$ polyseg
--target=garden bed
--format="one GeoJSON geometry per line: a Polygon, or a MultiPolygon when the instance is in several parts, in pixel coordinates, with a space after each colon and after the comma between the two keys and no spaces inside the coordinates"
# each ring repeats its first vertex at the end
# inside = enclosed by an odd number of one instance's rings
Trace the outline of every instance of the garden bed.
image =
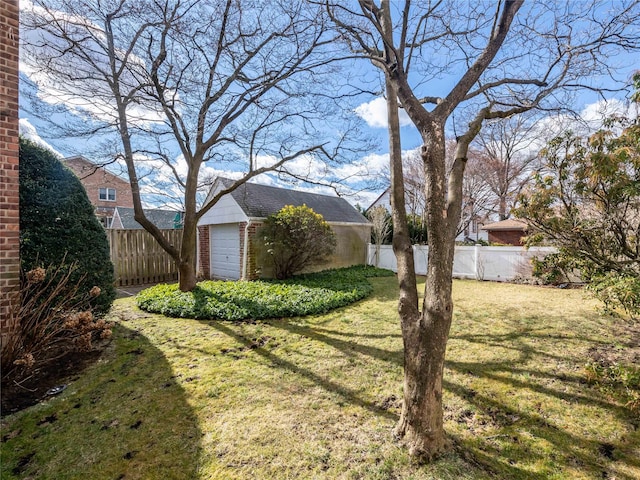
{"type": "Polygon", "coordinates": [[[373,290],[368,278],[395,275],[390,271],[368,266],[357,266],[297,276],[287,280],[229,281],[202,281],[190,292],[181,292],[176,284],[161,284],[144,290],[137,295],[137,306],[143,310],[173,317],[203,319],[238,320],[291,317],[326,313],[334,309],[351,304],[368,296],[373,290]]]}

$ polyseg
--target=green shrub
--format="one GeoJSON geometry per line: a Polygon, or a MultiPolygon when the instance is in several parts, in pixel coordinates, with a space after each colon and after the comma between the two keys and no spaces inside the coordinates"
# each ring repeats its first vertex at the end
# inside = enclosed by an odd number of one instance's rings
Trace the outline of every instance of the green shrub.
{"type": "Polygon", "coordinates": [[[627,275],[622,275],[612,272],[607,275],[593,278],[587,289],[592,292],[595,297],[603,302],[605,312],[612,313],[618,310],[622,310],[632,316],[636,316],[640,315],[640,277],[627,275]]]}
{"type": "Polygon", "coordinates": [[[91,299],[91,306],[98,313],[105,313],[110,307],[115,297],[113,265],[110,260],[108,241],[104,230],[94,213],[93,208],[79,179],[59,161],[52,152],[24,139],[20,139],[20,249],[22,270],[26,272],[38,267],[47,268],[51,265],[64,267],[48,270],[60,273],[72,270],[69,284],[79,284],[78,295],[85,296],[95,285],[101,289],[100,295],[91,299]]]}
{"type": "Polygon", "coordinates": [[[137,297],[137,303],[140,309],[173,317],[209,319],[239,320],[290,317],[325,313],[336,308],[347,305],[366,297],[372,292],[372,287],[366,278],[393,275],[391,271],[370,267],[359,266],[340,269],[333,269],[283,280],[244,282],[218,281],[201,281],[192,292],[181,292],[176,284],[169,285],[163,284],[152,287],[139,293],[137,297]]]}
{"type": "Polygon", "coordinates": [[[557,285],[569,281],[566,272],[570,267],[562,254],[558,253],[551,253],[542,258],[532,258],[533,272],[532,271],[533,276],[539,279],[543,285],[557,285]]]}
{"type": "Polygon", "coordinates": [[[262,228],[260,229],[259,236],[263,238],[266,247],[267,253],[273,264],[275,277],[279,279],[284,279],[289,277],[309,266],[322,263],[333,253],[336,245],[335,235],[331,228],[321,215],[316,213],[306,205],[300,206],[287,205],[277,213],[267,217],[262,228]]]}
{"type": "Polygon", "coordinates": [[[602,361],[590,361],[585,366],[585,370],[587,381],[600,387],[600,389],[622,400],[627,408],[634,412],[640,413],[640,369],[638,366],[622,364],[617,362],[610,363],[602,361]]]}
{"type": "Polygon", "coordinates": [[[412,245],[426,245],[428,241],[428,235],[426,223],[422,218],[416,215],[407,215],[407,221],[408,231],[412,245]]]}

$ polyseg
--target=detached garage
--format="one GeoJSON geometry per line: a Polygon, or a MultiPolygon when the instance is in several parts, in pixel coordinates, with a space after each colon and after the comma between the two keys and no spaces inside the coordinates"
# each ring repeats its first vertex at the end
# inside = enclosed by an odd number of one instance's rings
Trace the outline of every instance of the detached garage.
{"type": "MultiPolygon", "coordinates": [[[[227,279],[253,279],[271,276],[271,268],[262,242],[256,236],[265,218],[288,205],[298,206],[305,205],[322,215],[335,232],[337,243],[336,250],[329,263],[318,267],[323,269],[366,263],[367,245],[370,239],[371,223],[345,200],[341,198],[250,183],[246,183],[230,193],[223,195],[201,218],[198,225],[198,250],[199,275],[204,278],[227,279]]],[[[207,198],[207,202],[232,185],[234,181],[218,177],[207,198]]]]}

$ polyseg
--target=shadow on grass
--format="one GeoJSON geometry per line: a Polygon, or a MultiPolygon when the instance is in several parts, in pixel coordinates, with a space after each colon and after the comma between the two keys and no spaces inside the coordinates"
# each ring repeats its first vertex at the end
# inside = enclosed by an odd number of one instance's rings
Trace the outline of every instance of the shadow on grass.
{"type": "Polygon", "coordinates": [[[631,452],[633,439],[621,434],[618,439],[606,439],[603,435],[586,437],[579,434],[581,427],[557,417],[557,407],[569,413],[572,405],[601,409],[613,415],[630,430],[634,430],[631,412],[588,386],[583,376],[569,373],[581,367],[579,353],[604,343],[600,340],[584,335],[569,335],[539,332],[534,328],[523,328],[514,325],[514,330],[506,333],[456,334],[451,336],[452,341],[464,341],[480,349],[507,349],[518,353],[518,359],[483,362],[447,360],[446,367],[458,373],[491,380],[499,391],[504,387],[524,393],[526,399],[531,391],[541,400],[533,410],[530,402],[527,410],[518,404],[518,399],[499,401],[486,391],[480,393],[467,386],[445,380],[445,389],[468,402],[473,407],[455,421],[472,424],[467,416],[479,415],[481,422],[489,422],[499,434],[486,437],[462,435],[454,436],[454,443],[478,463],[499,474],[501,478],[514,478],[530,480],[552,478],[567,478],[578,473],[586,478],[606,478],[631,479],[620,467],[638,468],[640,464],[631,452]],[[571,353],[562,353],[568,341],[578,345],[571,353]],[[517,467],[521,464],[538,465],[535,472],[517,467]],[[536,451],[535,444],[549,446],[547,451],[536,451]],[[555,421],[550,420],[548,408],[555,410],[555,421]],[[565,368],[554,370],[554,364],[567,364],[565,368]],[[532,367],[532,363],[541,367],[532,367]]]}
{"type": "MultiPolygon", "coordinates": [[[[519,359],[493,362],[470,362],[447,360],[445,367],[459,374],[490,379],[499,391],[504,384],[520,392],[534,392],[543,400],[538,411],[531,412],[519,407],[517,402],[495,400],[490,393],[480,394],[469,387],[446,380],[443,388],[469,403],[498,434],[486,437],[481,436],[451,435],[452,439],[462,457],[503,478],[538,480],[579,472],[591,478],[609,478],[632,479],[618,467],[639,468],[640,462],[632,455],[632,439],[623,437],[617,441],[600,438],[580,436],[580,426],[567,427],[549,420],[545,410],[545,397],[550,402],[599,408],[613,414],[633,430],[630,411],[611,401],[594,389],[589,388],[583,376],[547,369],[558,360],[573,361],[561,356],[548,353],[536,348],[545,342],[579,341],[583,348],[603,343],[592,338],[542,334],[527,329],[504,334],[458,335],[453,338],[479,344],[478,348],[491,346],[516,350],[521,354],[519,359]],[[549,452],[537,451],[535,445],[540,443],[550,445],[549,452]],[[532,360],[542,366],[538,369],[526,367],[532,360]],[[504,438],[510,444],[507,449],[495,438],[504,438]]],[[[387,336],[350,333],[283,321],[269,323],[273,327],[326,344],[348,357],[358,353],[380,361],[402,365],[402,350],[387,350],[370,344],[371,340],[387,336]]],[[[463,414],[457,421],[464,424],[466,420],[463,414]]],[[[347,400],[353,400],[353,395],[345,395],[347,400]]]]}
{"type": "Polygon", "coordinates": [[[623,453],[631,446],[620,442],[602,442],[577,435],[546,419],[543,406],[537,413],[528,413],[465,387],[445,380],[443,383],[446,390],[469,401],[477,410],[500,428],[500,434],[489,436],[473,436],[451,435],[456,448],[467,457],[503,478],[529,480],[541,480],[549,478],[569,478],[568,469],[581,473],[581,478],[613,478],[629,480],[634,478],[619,472],[610,460],[617,459],[628,466],[639,467],[640,461],[623,453]],[[551,451],[539,451],[532,447],[531,438],[540,439],[553,446],[551,451]],[[547,462],[546,467],[538,467],[538,472],[534,472],[527,468],[519,468],[518,464],[542,464],[547,462]]]}
{"type": "MultiPolygon", "coordinates": [[[[315,341],[321,342],[332,347],[347,356],[353,356],[355,352],[375,359],[392,363],[401,366],[403,363],[403,353],[402,349],[394,350],[388,350],[358,342],[358,338],[387,338],[390,336],[385,336],[349,334],[343,334],[330,330],[295,324],[283,321],[281,322],[269,322],[272,327],[281,329],[296,335],[309,338],[315,341]],[[343,340],[324,333],[332,333],[345,336],[351,340],[343,340]]],[[[401,338],[400,334],[391,336],[401,338]]]]}
{"type": "Polygon", "coordinates": [[[112,344],[103,355],[103,359],[71,382],[64,393],[60,396],[4,419],[3,426],[1,478],[61,479],[72,478],[136,479],[157,478],[196,479],[200,447],[201,432],[195,415],[188,404],[184,390],[174,379],[171,366],[160,351],[145,337],[122,326],[115,326],[112,344]]]}
{"type": "MultiPolygon", "coordinates": [[[[214,321],[206,321],[207,325],[232,338],[243,346],[252,350],[275,367],[280,368],[301,376],[311,381],[328,392],[334,393],[342,397],[345,401],[363,408],[371,412],[376,415],[390,419],[398,420],[398,416],[384,408],[362,398],[354,391],[336,382],[321,376],[310,370],[285,359],[277,355],[265,348],[255,344],[255,339],[245,336],[220,322],[214,321]]],[[[274,326],[272,322],[267,322],[271,325],[274,326]]]]}

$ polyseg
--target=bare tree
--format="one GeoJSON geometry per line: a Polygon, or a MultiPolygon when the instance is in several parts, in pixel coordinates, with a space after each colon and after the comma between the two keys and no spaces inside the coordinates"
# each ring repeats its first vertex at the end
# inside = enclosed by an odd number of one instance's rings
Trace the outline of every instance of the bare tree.
{"type": "Polygon", "coordinates": [[[407,445],[411,454],[427,461],[446,450],[447,442],[443,427],[442,385],[445,354],[452,318],[452,275],[454,240],[461,217],[464,175],[470,145],[486,121],[523,113],[536,108],[546,108],[558,99],[556,93],[583,88],[596,88],[588,76],[612,73],[610,61],[621,49],[638,49],[637,24],[639,6],[636,1],[623,2],[611,12],[598,2],[573,4],[535,2],[523,8],[523,0],[506,0],[495,5],[486,3],[468,4],[445,1],[411,2],[360,0],[358,9],[342,4],[332,4],[327,0],[327,11],[342,29],[351,49],[369,59],[385,75],[388,99],[392,197],[394,232],[393,247],[398,261],[399,309],[404,346],[404,393],[402,413],[395,432],[407,445]],[[396,97],[412,121],[424,141],[420,151],[424,170],[429,251],[424,300],[420,310],[411,247],[406,230],[406,216],[404,210],[404,177],[400,155],[396,97]],[[458,137],[452,169],[446,167],[445,127],[454,110],[469,123],[458,137]],[[450,82],[443,87],[442,77],[450,82]]]}
{"type": "Polygon", "coordinates": [[[426,202],[424,186],[424,176],[422,172],[422,162],[420,156],[419,151],[415,150],[411,150],[403,155],[403,166],[407,213],[408,214],[424,220],[424,216],[426,211],[426,202]]]}
{"type": "Polygon", "coordinates": [[[180,287],[184,291],[194,288],[196,279],[196,232],[198,220],[223,196],[255,176],[268,171],[285,171],[287,162],[303,159],[333,161],[336,151],[348,138],[348,124],[332,138],[322,131],[321,121],[338,111],[331,89],[336,56],[331,47],[333,39],[316,7],[301,1],[246,4],[237,0],[106,0],[34,0],[34,7],[22,16],[27,36],[25,47],[34,82],[83,120],[67,131],[104,139],[103,148],[124,160],[132,189],[135,218],[173,258],[178,266],[180,287]],[[181,246],[172,245],[144,214],[141,190],[142,177],[153,175],[159,166],[170,175],[155,189],[158,195],[170,190],[181,199],[184,215],[181,246]],[[198,206],[198,192],[203,185],[202,166],[241,166],[245,174],[230,187],[219,192],[207,205],[198,206]]]}
{"type": "MultiPolygon", "coordinates": [[[[486,166],[480,153],[477,149],[469,149],[467,163],[463,180],[461,215],[456,235],[463,234],[473,240],[477,240],[478,226],[486,221],[495,207],[495,198],[492,191],[486,181],[486,166]],[[476,238],[469,237],[475,232],[476,238]]],[[[455,141],[451,149],[447,145],[447,152],[451,151],[455,153],[455,141]]],[[[452,162],[448,163],[448,173],[453,166],[453,158],[451,158],[452,162]]]]}
{"type": "MultiPolygon", "coordinates": [[[[457,236],[468,231],[471,224],[480,220],[484,220],[490,212],[494,209],[495,203],[492,192],[486,180],[487,175],[481,152],[477,149],[469,149],[466,173],[463,182],[463,198],[461,219],[457,231],[457,236]]],[[[419,219],[424,223],[426,219],[427,202],[425,186],[424,166],[420,151],[416,149],[405,153],[403,157],[403,171],[405,190],[407,214],[419,219]]],[[[456,140],[447,138],[445,159],[447,172],[450,172],[454,165],[456,146],[456,140]]]]}
{"type": "Polygon", "coordinates": [[[531,121],[530,116],[519,115],[510,118],[491,121],[486,124],[477,138],[477,143],[481,149],[484,167],[481,172],[486,184],[495,197],[497,205],[497,213],[501,221],[510,217],[510,213],[519,194],[531,178],[537,157],[538,149],[542,147],[535,122],[531,121]]]}
{"type": "Polygon", "coordinates": [[[372,225],[372,238],[375,245],[375,266],[378,267],[380,259],[380,248],[383,243],[391,233],[391,219],[387,210],[384,206],[379,205],[369,210],[367,215],[372,225]]]}

